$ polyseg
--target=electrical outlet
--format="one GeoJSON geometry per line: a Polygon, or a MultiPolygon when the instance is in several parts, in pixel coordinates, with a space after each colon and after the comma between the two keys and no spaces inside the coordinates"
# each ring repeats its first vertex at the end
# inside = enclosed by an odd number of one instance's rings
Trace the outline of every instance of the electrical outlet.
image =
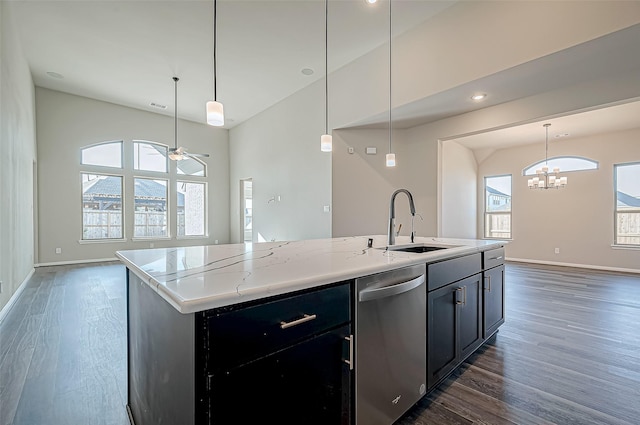
{"type": "Polygon", "coordinates": [[[150,248],[154,248],[154,244],[152,241],[149,245],[150,248]]]}
{"type": "Polygon", "coordinates": [[[555,254],[559,254],[560,252],[560,248],[555,248],[555,251],[554,249],[555,254]]]}
{"type": "Polygon", "coordinates": [[[216,239],[214,242],[215,245],[216,243],[216,245],[220,242],[216,239]]]}
{"type": "Polygon", "coordinates": [[[56,249],[55,247],[55,252],[56,254],[60,254],[62,253],[62,249],[58,247],[56,249]]]}

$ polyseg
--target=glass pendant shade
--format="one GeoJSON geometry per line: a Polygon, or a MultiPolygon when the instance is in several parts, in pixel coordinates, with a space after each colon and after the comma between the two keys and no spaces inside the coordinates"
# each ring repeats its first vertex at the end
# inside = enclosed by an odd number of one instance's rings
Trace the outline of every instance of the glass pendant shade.
{"type": "Polygon", "coordinates": [[[325,134],[321,136],[321,151],[324,152],[331,152],[332,150],[332,136],[327,134],[325,134]]]}
{"type": "Polygon", "coordinates": [[[224,126],[224,117],[223,106],[220,102],[214,101],[208,101],[206,105],[207,117],[207,124],[214,126],[224,126]]]}
{"type": "Polygon", "coordinates": [[[387,154],[386,155],[386,166],[389,167],[395,167],[396,165],[395,153],[389,153],[387,154]]]}

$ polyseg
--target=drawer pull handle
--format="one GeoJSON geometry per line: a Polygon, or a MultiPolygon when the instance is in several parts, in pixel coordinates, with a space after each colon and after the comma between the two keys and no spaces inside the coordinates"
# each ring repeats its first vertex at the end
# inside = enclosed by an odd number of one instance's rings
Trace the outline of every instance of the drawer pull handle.
{"type": "Polygon", "coordinates": [[[307,322],[316,319],[317,316],[315,314],[311,315],[305,314],[302,318],[289,322],[280,321],[280,325],[281,329],[285,329],[307,322]]]}
{"type": "Polygon", "coordinates": [[[489,259],[491,260],[499,260],[503,259],[503,256],[497,256],[499,257],[493,257],[489,259]]]}

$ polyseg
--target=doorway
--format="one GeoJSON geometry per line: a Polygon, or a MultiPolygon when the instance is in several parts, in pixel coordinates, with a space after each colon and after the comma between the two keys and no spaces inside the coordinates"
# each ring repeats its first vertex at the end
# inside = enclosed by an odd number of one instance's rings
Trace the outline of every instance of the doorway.
{"type": "Polygon", "coordinates": [[[253,242],[253,227],[252,204],[252,178],[248,179],[242,179],[240,182],[240,214],[241,234],[244,242],[253,242]]]}

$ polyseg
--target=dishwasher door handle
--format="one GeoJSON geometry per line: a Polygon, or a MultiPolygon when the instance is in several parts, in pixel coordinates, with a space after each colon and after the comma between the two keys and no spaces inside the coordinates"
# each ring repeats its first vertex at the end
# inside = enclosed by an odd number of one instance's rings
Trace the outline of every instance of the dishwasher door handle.
{"type": "Polygon", "coordinates": [[[359,301],[362,302],[374,300],[397,295],[411,290],[421,285],[425,282],[425,275],[421,275],[413,279],[393,285],[380,288],[366,289],[359,292],[359,301]]]}

